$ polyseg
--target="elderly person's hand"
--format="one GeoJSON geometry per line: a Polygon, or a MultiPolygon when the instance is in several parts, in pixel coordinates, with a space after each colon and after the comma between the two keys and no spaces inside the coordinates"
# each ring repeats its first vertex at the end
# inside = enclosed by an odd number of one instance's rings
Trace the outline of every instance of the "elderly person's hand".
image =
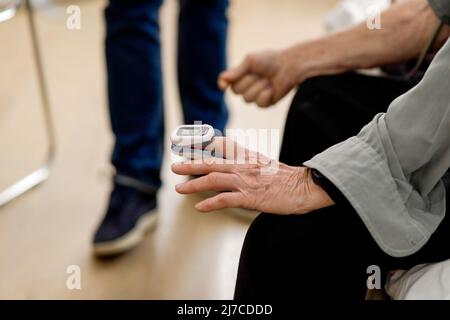
{"type": "MultiPolygon", "coordinates": [[[[382,13],[383,31],[369,29],[365,21],[341,32],[337,32],[314,40],[303,42],[285,49],[259,52],[250,54],[239,65],[223,72],[219,75],[218,84],[223,91],[230,87],[235,94],[242,95],[246,102],[255,102],[258,106],[265,107],[276,103],[292,89],[311,77],[334,74],[400,63],[416,58],[432,37],[440,21],[426,0],[411,0],[400,2],[382,13]]],[[[450,34],[450,26],[445,25],[435,39],[432,51],[436,50],[444,44],[450,34]]]]}
{"type": "Polygon", "coordinates": [[[236,143],[227,138],[217,137],[207,149],[214,149],[215,153],[224,155],[224,159],[220,158],[210,158],[173,164],[172,169],[174,173],[182,175],[200,175],[200,177],[180,184],[176,186],[176,191],[182,194],[190,194],[207,191],[218,191],[219,194],[195,204],[198,211],[206,212],[226,208],[237,207],[279,214],[301,214],[332,205],[333,201],[324,190],[313,182],[309,168],[303,167],[292,167],[267,158],[258,153],[253,152],[240,146],[236,143]]]}
{"type": "Polygon", "coordinates": [[[303,76],[306,70],[302,70],[303,63],[290,54],[288,50],[281,51],[265,51],[248,55],[240,65],[223,72],[219,75],[218,85],[224,91],[228,86],[237,94],[242,95],[246,102],[254,102],[261,107],[266,107],[275,103],[278,101],[303,80],[303,76]]]}

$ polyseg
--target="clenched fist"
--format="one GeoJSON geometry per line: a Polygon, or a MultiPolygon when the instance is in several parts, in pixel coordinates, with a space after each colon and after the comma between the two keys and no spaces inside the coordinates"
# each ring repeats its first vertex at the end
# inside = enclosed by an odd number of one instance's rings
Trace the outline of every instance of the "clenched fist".
{"type": "Polygon", "coordinates": [[[235,67],[225,71],[219,75],[218,84],[221,89],[224,90],[229,87],[237,94],[242,95],[246,102],[254,102],[259,106],[266,107],[275,103],[285,96],[289,91],[312,75],[314,67],[317,62],[316,47],[306,44],[282,50],[265,51],[248,55],[242,63],[235,67]]]}

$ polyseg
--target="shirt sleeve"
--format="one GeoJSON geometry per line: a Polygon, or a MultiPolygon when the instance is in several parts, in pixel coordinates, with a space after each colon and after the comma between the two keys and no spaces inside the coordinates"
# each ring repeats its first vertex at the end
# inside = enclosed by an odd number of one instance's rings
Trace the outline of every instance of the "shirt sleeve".
{"type": "Polygon", "coordinates": [[[379,114],[355,136],[326,150],[305,163],[305,165],[317,169],[338,187],[359,214],[377,243],[387,253],[393,256],[406,256],[415,252],[425,244],[442,219],[445,213],[445,191],[441,179],[450,166],[450,41],[446,42],[433,61],[421,82],[412,89],[392,102],[386,113],[379,114]]]}
{"type": "Polygon", "coordinates": [[[450,0],[428,0],[429,4],[433,9],[438,17],[445,23],[450,25],[450,0]]]}

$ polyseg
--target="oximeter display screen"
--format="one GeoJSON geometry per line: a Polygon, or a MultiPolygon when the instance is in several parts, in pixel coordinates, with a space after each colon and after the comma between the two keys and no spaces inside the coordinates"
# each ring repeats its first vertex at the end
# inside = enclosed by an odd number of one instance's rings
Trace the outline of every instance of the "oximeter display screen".
{"type": "Polygon", "coordinates": [[[200,136],[204,134],[202,128],[196,127],[185,127],[183,128],[179,128],[177,132],[177,135],[180,136],[200,136]]]}
{"type": "Polygon", "coordinates": [[[172,152],[179,156],[191,159],[197,159],[201,154],[201,157],[206,156],[211,156],[214,152],[210,150],[206,150],[207,146],[211,144],[215,136],[214,128],[209,125],[181,125],[174,130],[171,135],[171,140],[172,144],[171,146],[172,152]]]}

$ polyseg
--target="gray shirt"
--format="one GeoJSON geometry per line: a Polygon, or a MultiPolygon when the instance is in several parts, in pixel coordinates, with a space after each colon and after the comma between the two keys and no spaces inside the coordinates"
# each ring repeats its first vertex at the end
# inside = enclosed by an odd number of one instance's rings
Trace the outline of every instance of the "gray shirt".
{"type": "Polygon", "coordinates": [[[428,0],[429,5],[433,8],[438,17],[446,24],[450,24],[450,1],[448,0],[428,0]]]}
{"type": "MultiPolygon", "coordinates": [[[[358,213],[376,242],[387,254],[398,257],[410,255],[420,249],[428,240],[444,217],[446,209],[445,196],[445,188],[441,180],[445,173],[450,167],[450,40],[448,40],[435,57],[421,82],[415,87],[392,102],[386,113],[379,114],[355,136],[324,151],[305,163],[309,167],[316,168],[340,189],[358,213]]],[[[450,0],[429,0],[430,5],[444,22],[450,22],[450,0]]]]}

